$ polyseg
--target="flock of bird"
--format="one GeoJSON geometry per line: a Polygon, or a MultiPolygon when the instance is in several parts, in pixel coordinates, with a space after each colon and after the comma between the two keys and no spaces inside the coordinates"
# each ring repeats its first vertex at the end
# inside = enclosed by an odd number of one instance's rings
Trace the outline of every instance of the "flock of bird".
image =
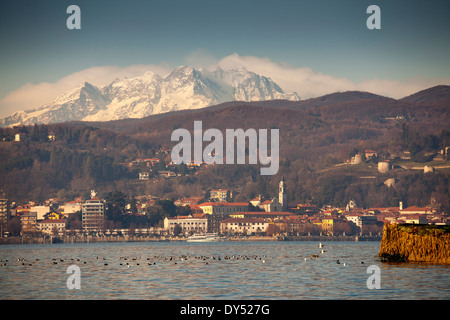
{"type": "MultiPolygon", "coordinates": [[[[321,250],[321,252],[319,253],[323,254],[327,252],[327,251],[323,249],[326,246],[320,242],[318,246],[321,250]]],[[[338,259],[337,261],[336,259],[336,264],[343,265],[343,266],[347,266],[347,264],[346,262],[342,262],[338,259]]],[[[318,258],[319,256],[320,255],[311,254],[310,257],[310,259],[318,258]]],[[[360,261],[361,264],[364,264],[364,261],[360,261]]],[[[307,261],[307,258],[304,258],[305,261],[307,261]]]]}
{"type": "MultiPolygon", "coordinates": [[[[142,258],[141,256],[133,257],[125,256],[123,257],[119,257],[119,265],[128,267],[144,265],[146,264],[150,266],[162,263],[169,263],[176,264],[187,261],[193,261],[202,262],[207,265],[211,261],[234,260],[256,260],[265,263],[267,259],[267,255],[260,256],[256,255],[250,256],[246,255],[216,256],[196,255],[164,256],[158,255],[152,257],[142,258]]],[[[87,264],[88,262],[79,258],[72,258],[68,259],[58,258],[52,258],[51,263],[55,265],[64,263],[77,264],[87,264]]],[[[39,258],[30,260],[25,258],[19,258],[15,261],[24,266],[32,266],[42,261],[39,258]]],[[[94,260],[101,265],[107,266],[112,264],[111,261],[103,257],[97,257],[94,260]]],[[[14,261],[6,259],[0,259],[0,266],[6,266],[14,261]]]]}
{"type": "MultiPolygon", "coordinates": [[[[146,265],[150,266],[162,263],[170,263],[175,264],[182,263],[186,261],[193,261],[208,264],[212,261],[235,260],[251,260],[260,261],[265,264],[268,259],[266,255],[259,256],[257,255],[231,255],[217,256],[195,255],[163,256],[156,255],[155,256],[142,259],[142,256],[132,257],[127,256],[119,257],[119,266],[131,267],[134,266],[146,265]]],[[[51,262],[55,265],[57,265],[65,262],[75,264],[87,264],[87,261],[77,258],[64,259],[60,258],[52,258],[51,262]]],[[[39,258],[28,260],[24,258],[19,258],[15,261],[24,266],[31,266],[41,261],[39,258]]],[[[100,264],[107,266],[111,264],[111,262],[105,258],[97,256],[95,260],[100,264]]],[[[7,259],[0,259],[0,266],[7,266],[10,261],[7,259]]],[[[320,254],[324,254],[328,251],[324,250],[325,245],[319,243],[319,248],[321,249],[320,254]]],[[[311,254],[310,257],[311,260],[319,258],[319,254],[311,254]]],[[[336,264],[345,266],[348,264],[337,259],[336,264]]],[[[304,258],[304,262],[309,259],[304,258]]],[[[362,260],[360,263],[365,264],[362,260]]]]}

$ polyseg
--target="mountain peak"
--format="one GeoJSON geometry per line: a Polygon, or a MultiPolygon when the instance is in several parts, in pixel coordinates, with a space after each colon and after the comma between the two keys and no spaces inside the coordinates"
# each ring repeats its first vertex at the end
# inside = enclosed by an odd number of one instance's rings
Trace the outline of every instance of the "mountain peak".
{"type": "Polygon", "coordinates": [[[149,115],[184,109],[197,109],[229,101],[258,101],[278,99],[299,100],[297,93],[286,93],[274,82],[269,78],[249,71],[242,66],[235,69],[224,70],[219,67],[214,72],[208,72],[196,69],[190,66],[183,65],[176,68],[167,76],[162,77],[152,71],[148,71],[141,75],[133,78],[117,78],[106,86],[99,88],[86,81],[76,88],[70,90],[55,98],[53,102],[36,109],[15,114],[0,121],[0,125],[7,126],[18,122],[23,124],[63,122],[76,120],[93,121],[104,121],[128,118],[141,118],[149,115]]]}
{"type": "Polygon", "coordinates": [[[194,73],[195,71],[196,70],[192,67],[188,66],[179,66],[174,69],[171,74],[183,74],[190,75],[194,73]]]}

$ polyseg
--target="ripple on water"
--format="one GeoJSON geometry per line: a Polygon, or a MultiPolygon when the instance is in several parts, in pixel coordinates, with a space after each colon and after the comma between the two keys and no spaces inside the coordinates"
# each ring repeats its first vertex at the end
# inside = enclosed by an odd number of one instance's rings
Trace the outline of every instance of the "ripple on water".
{"type": "Polygon", "coordinates": [[[450,268],[446,266],[412,264],[404,265],[381,264],[374,259],[379,249],[379,243],[337,242],[324,243],[326,252],[321,254],[316,242],[266,242],[174,243],[152,243],[61,244],[57,245],[13,245],[0,247],[0,260],[10,260],[0,270],[0,299],[7,299],[369,299],[373,298],[390,299],[449,299],[450,268]],[[368,290],[366,283],[368,277],[367,268],[371,263],[381,267],[381,290],[368,290]],[[69,290],[66,286],[68,275],[65,270],[72,264],[79,265],[81,272],[81,290],[69,290]],[[320,256],[310,259],[311,254],[320,256]]]}

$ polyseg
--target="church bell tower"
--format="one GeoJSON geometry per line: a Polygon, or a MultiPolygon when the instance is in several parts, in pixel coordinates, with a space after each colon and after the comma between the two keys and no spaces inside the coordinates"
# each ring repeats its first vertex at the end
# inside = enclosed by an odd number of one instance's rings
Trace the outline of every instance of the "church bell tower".
{"type": "Polygon", "coordinates": [[[278,200],[282,208],[282,211],[286,211],[287,207],[287,199],[286,188],[286,184],[283,175],[282,179],[279,184],[279,200],[278,200]]]}

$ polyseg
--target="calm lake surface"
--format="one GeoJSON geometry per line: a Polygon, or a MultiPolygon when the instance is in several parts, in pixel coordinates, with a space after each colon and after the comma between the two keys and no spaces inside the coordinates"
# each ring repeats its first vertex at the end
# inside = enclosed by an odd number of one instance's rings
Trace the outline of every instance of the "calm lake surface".
{"type": "Polygon", "coordinates": [[[126,243],[100,243],[33,245],[0,245],[0,299],[225,299],[422,299],[450,299],[450,266],[423,264],[388,264],[377,261],[376,256],[379,250],[379,242],[323,242],[326,252],[322,254],[317,242],[224,242],[206,243],[166,242],[126,243]],[[373,274],[366,271],[371,264],[380,267],[381,289],[367,289],[367,279],[373,274]],[[73,273],[67,274],[67,267],[77,265],[80,269],[81,288],[69,290],[66,281],[73,273]],[[312,253],[320,257],[311,259],[312,253]]]}

